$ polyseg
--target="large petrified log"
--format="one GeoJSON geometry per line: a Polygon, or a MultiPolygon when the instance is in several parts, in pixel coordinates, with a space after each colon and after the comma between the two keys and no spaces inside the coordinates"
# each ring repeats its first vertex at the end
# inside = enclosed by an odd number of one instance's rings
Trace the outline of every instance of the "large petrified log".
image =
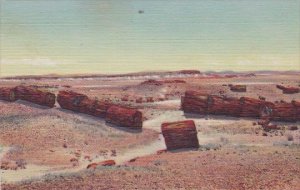
{"type": "Polygon", "coordinates": [[[281,91],[285,94],[290,94],[299,93],[300,91],[300,89],[295,87],[288,87],[281,85],[276,85],[277,88],[283,90],[281,91]]]}
{"type": "Polygon", "coordinates": [[[230,90],[234,92],[246,92],[246,85],[230,85],[230,90]]]}
{"type": "Polygon", "coordinates": [[[213,95],[207,95],[200,92],[192,91],[187,91],[182,99],[181,106],[185,113],[197,113],[204,114],[223,115],[239,117],[251,117],[271,120],[282,121],[289,121],[291,122],[299,120],[300,122],[300,103],[296,101],[292,101],[292,103],[280,102],[282,103],[275,103],[269,102],[264,99],[258,99],[246,97],[242,97],[239,99],[235,98],[231,98],[223,96],[213,95]]]}
{"type": "Polygon", "coordinates": [[[268,102],[263,100],[246,97],[241,97],[240,100],[242,108],[241,111],[240,116],[243,117],[252,117],[259,118],[263,113],[268,112],[269,108],[272,107],[273,103],[268,102]]]}
{"type": "Polygon", "coordinates": [[[111,105],[110,103],[102,101],[99,101],[95,99],[91,99],[85,95],[71,91],[61,91],[58,93],[57,100],[58,102],[61,107],[61,108],[71,110],[77,112],[83,113],[104,118],[108,109],[111,105]]]}
{"type": "Polygon", "coordinates": [[[293,102],[291,103],[281,102],[273,105],[272,108],[271,120],[278,121],[282,121],[295,122],[297,121],[297,117],[299,117],[299,115],[297,114],[299,107],[297,109],[297,106],[293,102]]]}
{"type": "Polygon", "coordinates": [[[213,95],[211,95],[207,98],[209,99],[208,104],[208,113],[210,114],[219,115],[238,116],[239,116],[240,113],[242,108],[240,102],[240,100],[236,98],[225,97],[213,95]]]}
{"type": "Polygon", "coordinates": [[[197,132],[194,121],[192,120],[184,120],[186,121],[181,121],[166,123],[162,123],[161,127],[162,133],[164,137],[166,146],[168,150],[172,150],[184,148],[199,148],[199,144],[197,136],[197,132]]]}
{"type": "Polygon", "coordinates": [[[132,108],[125,107],[121,106],[113,105],[107,111],[105,121],[106,119],[106,122],[114,124],[119,126],[131,128],[142,128],[142,122],[143,124],[142,117],[142,113],[136,109],[132,108]]]}
{"type": "Polygon", "coordinates": [[[34,88],[20,85],[15,88],[16,96],[17,99],[23,100],[37,104],[44,106],[50,107],[54,107],[56,97],[55,94],[51,93],[47,91],[44,91],[34,88]]]}
{"type": "Polygon", "coordinates": [[[208,112],[208,95],[204,93],[195,91],[186,91],[184,96],[181,99],[181,109],[186,113],[192,113],[207,114],[208,112]]]}
{"type": "Polygon", "coordinates": [[[15,88],[13,88],[1,87],[0,90],[0,100],[3,100],[12,102],[17,100],[16,94],[15,92],[15,88]]]}

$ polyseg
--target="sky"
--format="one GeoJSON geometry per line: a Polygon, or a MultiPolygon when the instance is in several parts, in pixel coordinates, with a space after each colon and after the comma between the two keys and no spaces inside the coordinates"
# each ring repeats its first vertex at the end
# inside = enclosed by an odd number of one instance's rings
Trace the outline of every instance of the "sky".
{"type": "Polygon", "coordinates": [[[231,70],[237,71],[272,70],[300,70],[300,0],[158,0],[0,0],[0,76],[51,74],[74,74],[97,73],[107,74],[146,71],[193,69],[204,71],[212,70],[217,71],[231,70]],[[143,13],[138,12],[143,9],[143,13]]]}

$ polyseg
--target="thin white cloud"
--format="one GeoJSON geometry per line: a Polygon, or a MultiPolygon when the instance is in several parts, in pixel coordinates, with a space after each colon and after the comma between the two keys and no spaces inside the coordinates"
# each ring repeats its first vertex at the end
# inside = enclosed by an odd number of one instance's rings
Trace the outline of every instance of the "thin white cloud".
{"type": "Polygon", "coordinates": [[[43,66],[57,66],[66,63],[57,61],[47,58],[35,58],[31,59],[27,58],[22,58],[24,59],[1,59],[1,64],[6,65],[26,65],[43,66]]]}

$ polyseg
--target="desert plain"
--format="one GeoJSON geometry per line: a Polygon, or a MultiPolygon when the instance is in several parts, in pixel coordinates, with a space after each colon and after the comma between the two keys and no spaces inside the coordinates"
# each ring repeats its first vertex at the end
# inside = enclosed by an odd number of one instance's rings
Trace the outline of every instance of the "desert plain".
{"type": "Polygon", "coordinates": [[[85,190],[100,189],[265,189],[289,189],[293,190],[300,189],[300,122],[291,122],[271,121],[271,125],[277,125],[277,129],[266,131],[259,123],[260,118],[234,117],[218,115],[185,114],[181,108],[181,99],[188,90],[200,91],[204,93],[240,98],[241,97],[262,98],[272,102],[288,102],[300,100],[300,93],[285,94],[275,85],[283,85],[299,88],[300,82],[300,74],[296,72],[219,73],[213,72],[201,73],[194,71],[188,72],[165,72],[132,74],[113,76],[106,75],[82,76],[13,77],[0,79],[0,87],[13,87],[19,85],[24,85],[48,91],[56,94],[61,90],[70,90],[116,104],[138,109],[143,115],[143,126],[141,130],[130,129],[106,123],[104,119],[60,108],[57,102],[53,108],[49,108],[21,100],[10,102],[0,100],[0,128],[1,184],[2,190],[19,189],[81,189],[85,190]],[[192,119],[196,125],[199,148],[171,150],[166,150],[164,138],[161,133],[161,124],[165,122],[183,121],[192,119]],[[114,159],[116,165],[110,166],[101,166],[87,169],[88,164],[114,159]],[[234,92],[230,90],[229,85],[246,85],[247,92],[234,92]]]}

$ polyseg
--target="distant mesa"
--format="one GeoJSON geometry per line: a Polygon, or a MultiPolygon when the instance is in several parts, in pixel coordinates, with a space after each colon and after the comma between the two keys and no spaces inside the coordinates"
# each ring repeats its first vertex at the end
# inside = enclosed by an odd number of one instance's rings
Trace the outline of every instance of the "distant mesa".
{"type": "Polygon", "coordinates": [[[181,70],[180,69],[179,74],[200,74],[202,73],[198,70],[181,70]]]}

